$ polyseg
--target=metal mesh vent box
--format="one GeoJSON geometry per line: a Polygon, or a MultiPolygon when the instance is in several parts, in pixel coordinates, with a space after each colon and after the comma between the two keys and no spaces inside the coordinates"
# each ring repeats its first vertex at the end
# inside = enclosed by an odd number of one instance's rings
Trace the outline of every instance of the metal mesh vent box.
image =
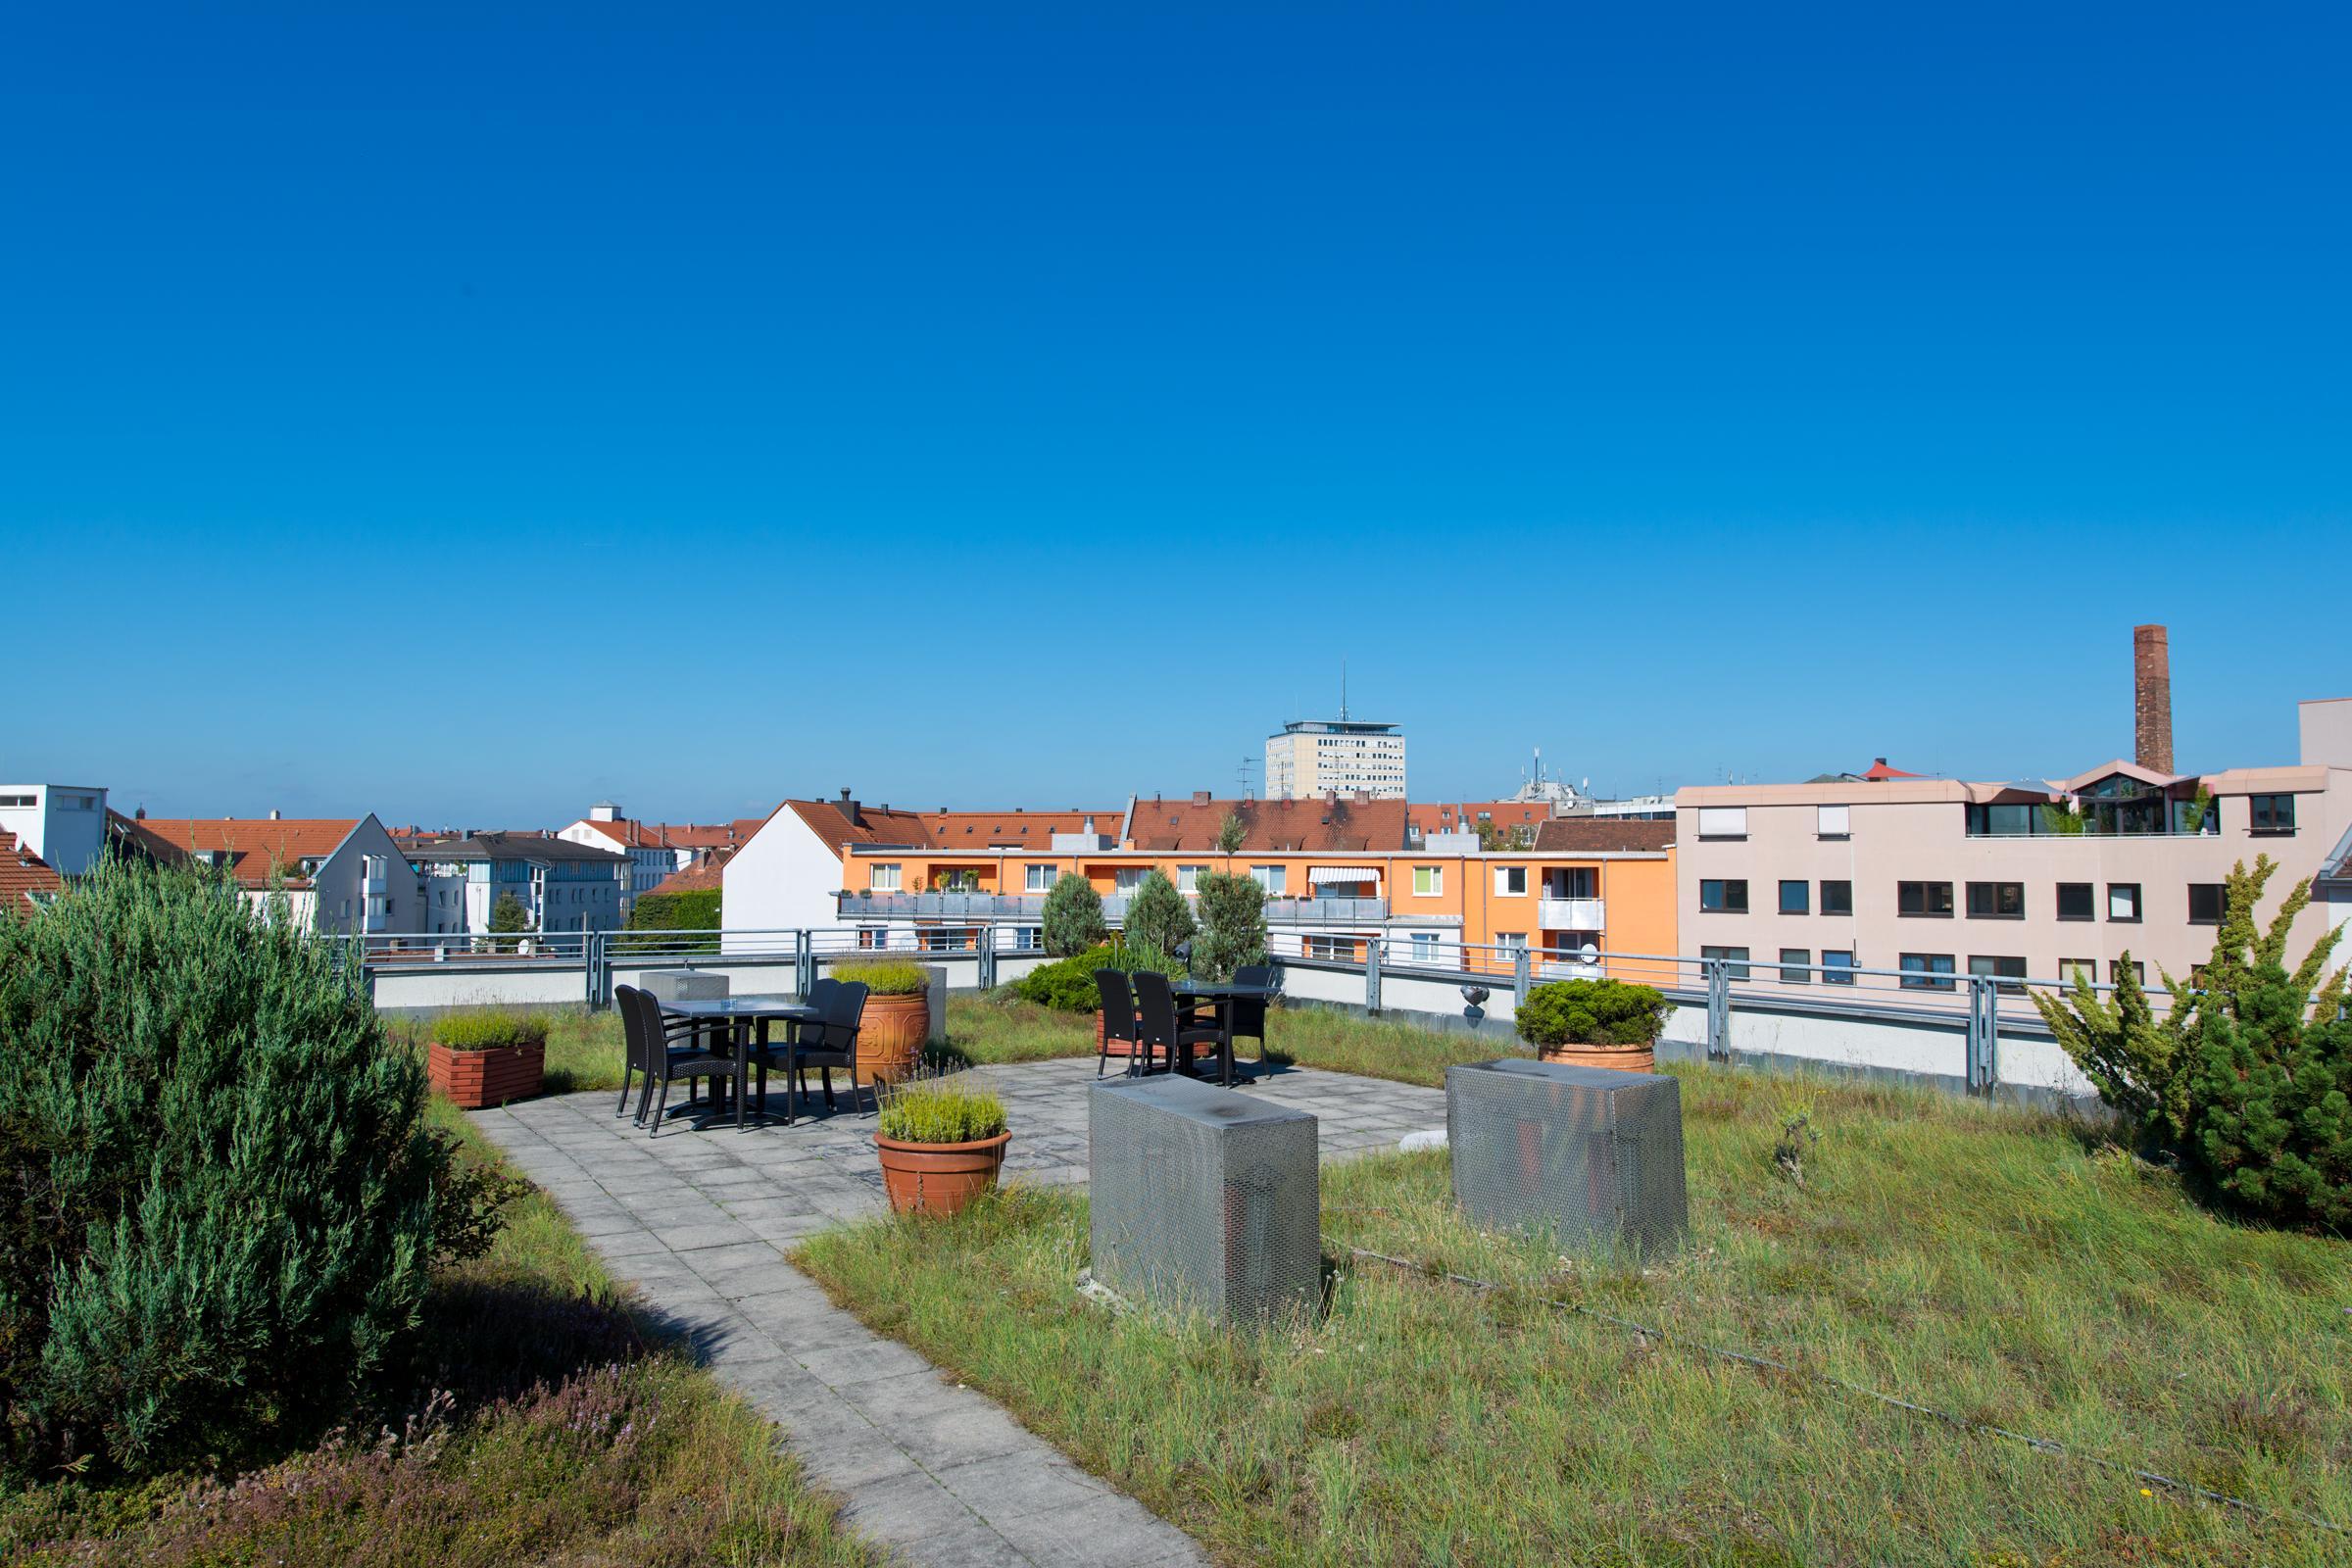
{"type": "Polygon", "coordinates": [[[724,1000],[730,996],[729,977],[724,974],[681,968],[647,970],[639,980],[643,989],[661,1002],[675,1002],[724,1000]]]}
{"type": "Polygon", "coordinates": [[[1256,1320],[1316,1308],[1320,1296],[1318,1128],[1312,1115],[1186,1079],[1164,1075],[1101,1083],[1090,1090],[1090,1198],[1094,1279],[1121,1295],[1228,1319],[1256,1320]]]}
{"type": "Polygon", "coordinates": [[[1590,1251],[1628,1247],[1645,1254],[1677,1246],[1689,1226],[1679,1084],[1671,1076],[1510,1059],[1450,1067],[1446,1077],[1448,1145],[1455,1200],[1471,1221],[1487,1228],[1552,1233],[1564,1250],[1590,1251]]]}

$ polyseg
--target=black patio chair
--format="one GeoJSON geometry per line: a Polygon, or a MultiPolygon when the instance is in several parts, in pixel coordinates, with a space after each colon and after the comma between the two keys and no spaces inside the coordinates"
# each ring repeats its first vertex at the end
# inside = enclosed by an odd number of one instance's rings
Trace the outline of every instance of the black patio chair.
{"type": "Polygon", "coordinates": [[[1108,1060],[1115,1055],[1127,1059],[1126,1073],[1131,1076],[1152,1071],[1152,1051],[1142,1039],[1135,1001],[1126,972],[1113,968],[1103,968],[1095,972],[1102,1003],[1102,1039],[1099,1052],[1098,1077],[1102,1076],[1108,1060]]]}
{"type": "Polygon", "coordinates": [[[1170,1070],[1179,1070],[1192,1046],[1205,1044],[1213,1048],[1221,1060],[1224,1082],[1231,1084],[1231,1054],[1219,1030],[1180,1020],[1168,977],[1152,971],[1141,969],[1132,976],[1138,1013],[1140,1038],[1147,1051],[1163,1048],[1168,1054],[1170,1070]]]}
{"type": "Polygon", "coordinates": [[[812,1067],[819,1070],[826,1108],[837,1108],[829,1072],[836,1066],[852,1071],[851,1093],[855,1099],[857,1043],[868,988],[863,982],[839,982],[817,1003],[823,1009],[823,1023],[797,1027],[790,1050],[788,1094],[806,1094],[806,1071],[812,1067]]]}
{"type": "MultiPolygon", "coordinates": [[[[1259,1048],[1256,1064],[1262,1068],[1266,1061],[1265,1021],[1269,1003],[1263,998],[1236,998],[1230,1004],[1231,1011],[1230,1034],[1236,1042],[1245,1036],[1255,1040],[1259,1048]]],[[[1242,965],[1235,971],[1234,980],[1237,985],[1262,986],[1271,989],[1275,983],[1275,970],[1271,964],[1242,965]]]]}
{"type": "Polygon", "coordinates": [[[649,1050],[646,1061],[648,1076],[640,1102],[640,1122],[647,1120],[646,1097],[652,1096],[650,1135],[658,1137],[666,1113],[666,1097],[673,1080],[687,1079],[691,1093],[695,1081],[704,1077],[731,1081],[735,1094],[736,1120],[739,1131],[745,1124],[743,1064],[735,1055],[731,1041],[724,1052],[712,1051],[703,1040],[691,1045],[673,1044],[656,999],[637,988],[626,988],[634,994],[623,1004],[634,1006],[639,1014],[645,1042],[661,1042],[660,1050],[649,1050]]]}
{"type": "MultiPolygon", "coordinates": [[[[794,1119],[794,1084],[791,1071],[791,1059],[794,1049],[805,1042],[812,1045],[821,1044],[822,1021],[789,1020],[784,1023],[784,1038],[778,1041],[765,1029],[752,1048],[751,1060],[757,1072],[755,1094],[760,1113],[766,1114],[767,1074],[772,1067],[782,1067],[786,1074],[787,1125],[794,1119]]],[[[814,979],[801,1001],[821,1009],[844,983],[828,975],[814,979]]]]}
{"type": "MultiPolygon", "coordinates": [[[[660,1030],[649,1037],[647,1019],[632,999],[648,995],[639,988],[621,985],[614,987],[614,1004],[622,1022],[624,1041],[624,1074],[614,1117],[628,1114],[632,1078],[643,1077],[649,1090],[655,1070],[649,1065],[654,1051],[665,1049],[676,1036],[695,1034],[702,1026],[691,1020],[663,1020],[657,1004],[652,1018],[660,1030]],[[649,1038],[660,1043],[648,1045],[649,1038]]],[[[690,1104],[700,1097],[700,1078],[689,1080],[690,1104]]],[[[646,1096],[641,1090],[635,1120],[643,1123],[646,1096]]]]}

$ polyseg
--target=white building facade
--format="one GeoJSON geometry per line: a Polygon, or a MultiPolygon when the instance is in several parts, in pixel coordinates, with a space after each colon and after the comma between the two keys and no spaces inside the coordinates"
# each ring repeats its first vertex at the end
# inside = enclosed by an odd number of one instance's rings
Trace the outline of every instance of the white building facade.
{"type": "Polygon", "coordinates": [[[0,830],[8,831],[60,876],[72,877],[83,874],[104,851],[107,835],[107,791],[103,787],[48,784],[0,785],[0,830]]]}

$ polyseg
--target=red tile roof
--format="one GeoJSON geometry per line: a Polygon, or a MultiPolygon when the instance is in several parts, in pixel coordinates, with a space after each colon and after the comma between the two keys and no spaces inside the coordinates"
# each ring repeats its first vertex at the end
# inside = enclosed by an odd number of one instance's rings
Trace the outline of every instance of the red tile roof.
{"type": "Polygon", "coordinates": [[[1570,817],[1547,819],[1538,826],[1534,848],[1539,852],[1557,853],[1660,852],[1672,846],[1676,840],[1676,821],[1611,817],[1570,817]]]}
{"type": "Polygon", "coordinates": [[[50,896],[62,891],[64,884],[59,874],[8,830],[0,829],[0,910],[21,914],[31,906],[35,896],[50,896]]]}
{"type": "MultiPolygon", "coordinates": [[[[267,887],[275,867],[296,867],[302,858],[327,858],[358,825],[360,819],[243,818],[211,819],[162,819],[150,817],[132,822],[134,833],[170,852],[228,852],[232,877],[246,888],[267,887]]],[[[304,885],[299,873],[286,875],[288,885],[304,885]]]]}
{"type": "Polygon", "coordinates": [[[945,849],[1005,847],[1046,850],[1054,834],[1078,834],[1087,831],[1086,822],[1092,818],[1095,832],[1116,838],[1124,811],[1119,807],[1104,809],[963,811],[945,810],[915,813],[929,831],[931,846],[945,849]]]}
{"type": "Polygon", "coordinates": [[[918,812],[894,811],[882,807],[858,807],[857,821],[850,819],[848,806],[830,802],[791,800],[781,808],[790,810],[826,845],[858,844],[882,844],[912,847],[930,844],[929,831],[918,812]]]}
{"type": "Polygon", "coordinates": [[[721,824],[684,824],[649,823],[631,819],[604,821],[589,819],[584,824],[623,848],[654,847],[686,850],[716,850],[737,848],[763,824],[764,819],[743,819],[721,824]]]}
{"type": "Polygon", "coordinates": [[[673,872],[653,888],[648,896],[709,890],[720,890],[723,886],[723,874],[728,857],[715,856],[673,872]]]}
{"type": "Polygon", "coordinates": [[[1218,832],[1228,813],[1240,817],[1246,829],[1242,847],[1234,853],[1405,850],[1407,806],[1402,800],[1356,800],[1345,798],[1287,801],[1136,801],[1129,831],[1133,849],[1156,852],[1215,851],[1218,832]]]}

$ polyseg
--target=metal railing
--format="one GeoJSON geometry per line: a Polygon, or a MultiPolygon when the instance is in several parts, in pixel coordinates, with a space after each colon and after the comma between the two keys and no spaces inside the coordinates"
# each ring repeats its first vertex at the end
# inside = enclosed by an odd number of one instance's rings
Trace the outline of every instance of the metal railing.
{"type": "MultiPolygon", "coordinates": [[[[1538,986],[1555,979],[1607,978],[1654,986],[1685,1013],[1703,1013],[1702,1048],[1711,1059],[1735,1056],[1735,1020],[1744,1017],[1886,1024],[1908,1032],[1884,1039],[1945,1036],[1961,1046],[1961,1072],[1944,1074],[1984,1093],[2001,1081],[2001,1043],[2031,1037],[2048,1049],[2049,1036],[2028,991],[2072,993],[2072,981],[1747,960],[1719,956],[1536,948],[1309,930],[1269,924],[1268,956],[1287,968],[1327,977],[1318,984],[1290,987],[1302,1000],[1353,1002],[1370,1009],[1450,1014],[1461,987],[1482,987],[1516,1007],[1538,986]],[[1428,981],[1444,987],[1442,1005],[1428,981]]],[[[949,967],[954,985],[991,988],[1006,977],[1005,963],[1046,957],[1021,927],[982,924],[934,930],[828,928],[526,933],[325,934],[382,1000],[381,983],[406,981],[416,995],[448,996],[415,1005],[504,1000],[547,1001],[550,975],[577,974],[575,995],[592,1008],[610,1004],[614,984],[653,967],[730,969],[742,985],[805,993],[827,965],[860,956],[895,956],[949,967]],[[452,983],[436,992],[430,976],[452,983]]]]}

